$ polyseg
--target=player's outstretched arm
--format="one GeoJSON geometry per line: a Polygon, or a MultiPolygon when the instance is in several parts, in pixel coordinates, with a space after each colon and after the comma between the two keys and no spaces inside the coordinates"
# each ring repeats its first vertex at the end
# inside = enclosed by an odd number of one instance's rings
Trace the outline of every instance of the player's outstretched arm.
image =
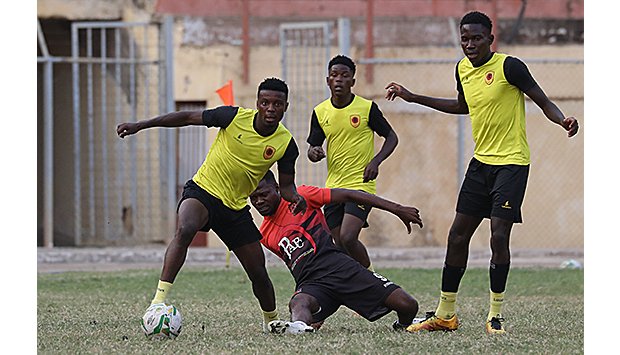
{"type": "Polygon", "coordinates": [[[289,208],[294,215],[301,213],[305,213],[307,206],[307,204],[305,200],[302,196],[298,194],[294,181],[295,174],[288,174],[280,172],[279,175],[279,179],[280,193],[283,198],[290,203],[289,208]]]}
{"type": "Polygon", "coordinates": [[[408,102],[415,103],[432,108],[445,113],[454,114],[468,114],[469,110],[463,95],[459,93],[456,99],[452,99],[438,98],[420,95],[413,93],[403,86],[395,82],[391,82],[385,87],[386,91],[386,94],[385,98],[389,101],[393,101],[397,96],[408,102]]]}
{"type": "Polygon", "coordinates": [[[331,203],[338,203],[353,202],[359,204],[368,205],[385,210],[399,217],[406,227],[410,234],[412,229],[412,224],[417,224],[422,228],[423,224],[417,208],[410,206],[404,206],[399,204],[375,195],[360,191],[347,189],[334,188],[330,190],[331,192],[331,203]]]}
{"type": "Polygon", "coordinates": [[[545,116],[551,121],[559,125],[565,129],[569,138],[577,134],[579,127],[577,119],[573,117],[565,117],[559,108],[551,101],[540,87],[539,85],[536,85],[524,93],[533,100],[542,110],[545,116]]]}
{"type": "Polygon", "coordinates": [[[144,129],[155,127],[180,127],[192,125],[203,125],[202,116],[202,111],[179,111],[177,112],[173,112],[149,119],[136,122],[123,123],[118,125],[116,131],[120,138],[124,138],[125,136],[132,135],[144,129]]]}

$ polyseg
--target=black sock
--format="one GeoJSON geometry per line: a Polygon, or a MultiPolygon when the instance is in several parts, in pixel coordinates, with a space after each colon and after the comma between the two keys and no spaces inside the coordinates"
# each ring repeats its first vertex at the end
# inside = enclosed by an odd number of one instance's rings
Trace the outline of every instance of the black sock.
{"type": "Polygon", "coordinates": [[[490,287],[492,292],[497,293],[501,293],[505,291],[510,265],[510,263],[506,264],[495,264],[492,262],[490,262],[489,272],[490,280],[490,287]]]}
{"type": "Polygon", "coordinates": [[[457,293],[462,278],[466,270],[466,267],[457,267],[451,266],[445,263],[442,272],[442,283],[441,290],[444,292],[452,292],[457,293]]]}
{"type": "Polygon", "coordinates": [[[396,320],[395,322],[394,320],[393,326],[392,324],[393,329],[398,331],[406,329],[410,324],[411,326],[411,322],[408,324],[403,324],[398,321],[400,320],[396,320]]]}

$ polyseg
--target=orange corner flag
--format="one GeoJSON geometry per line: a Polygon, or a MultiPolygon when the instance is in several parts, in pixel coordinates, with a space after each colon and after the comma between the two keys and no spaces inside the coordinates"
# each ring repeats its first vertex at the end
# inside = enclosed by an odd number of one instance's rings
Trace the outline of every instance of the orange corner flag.
{"type": "Polygon", "coordinates": [[[222,87],[215,91],[220,97],[224,104],[225,105],[229,106],[233,106],[234,105],[234,101],[233,90],[232,80],[230,80],[222,87]]]}

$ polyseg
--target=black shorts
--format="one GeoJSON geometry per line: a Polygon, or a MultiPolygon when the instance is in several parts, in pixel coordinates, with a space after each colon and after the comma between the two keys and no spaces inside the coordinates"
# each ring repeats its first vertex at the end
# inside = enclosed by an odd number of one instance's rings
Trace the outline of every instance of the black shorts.
{"type": "Polygon", "coordinates": [[[262,237],[254,222],[250,211],[250,207],[246,205],[243,209],[236,211],[225,206],[221,200],[213,196],[196,184],[193,180],[188,180],[184,186],[182,196],[177,207],[177,214],[182,201],[189,198],[193,198],[199,200],[207,209],[209,213],[208,222],[200,230],[206,232],[212,229],[229,249],[233,250],[244,245],[259,241],[262,237]]]}
{"type": "Polygon", "coordinates": [[[316,298],[320,306],[319,311],[313,314],[313,322],[323,321],[338,310],[341,304],[356,312],[361,316],[370,321],[375,321],[392,311],[384,305],[386,299],[392,292],[400,287],[378,273],[374,273],[363,267],[351,258],[351,262],[325,276],[315,280],[306,281],[297,287],[295,294],[302,293],[308,294],[316,298]]]}
{"type": "Polygon", "coordinates": [[[361,219],[364,223],[363,228],[367,228],[369,226],[367,222],[367,218],[372,208],[371,206],[367,205],[358,205],[354,203],[332,203],[324,206],[324,214],[328,225],[331,230],[341,225],[345,213],[353,215],[361,219]]]}
{"type": "Polygon", "coordinates": [[[497,217],[517,223],[522,223],[521,208],[525,193],[529,172],[529,165],[487,165],[472,157],[459,194],[456,211],[465,214],[484,218],[497,217]]]}

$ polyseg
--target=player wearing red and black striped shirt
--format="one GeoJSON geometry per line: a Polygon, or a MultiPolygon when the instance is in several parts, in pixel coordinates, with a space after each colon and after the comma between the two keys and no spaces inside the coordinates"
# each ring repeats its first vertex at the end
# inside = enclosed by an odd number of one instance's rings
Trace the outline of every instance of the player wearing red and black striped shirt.
{"type": "Polygon", "coordinates": [[[410,325],[417,312],[418,306],[414,298],[388,279],[365,268],[335,245],[321,208],[324,204],[351,202],[368,205],[388,211],[398,216],[411,233],[411,224],[417,224],[422,227],[419,211],[415,207],[403,206],[366,192],[338,188],[330,189],[302,185],[297,188],[298,193],[303,196],[307,204],[307,211],[303,214],[293,215],[287,202],[281,198],[278,185],[272,173],[269,170],[250,197],[251,203],[264,217],[260,230],[263,237],[261,243],[285,262],[296,282],[296,290],[289,304],[292,320],[309,324],[322,322],[343,304],[371,322],[394,310],[398,313],[398,321],[394,324],[405,326],[410,325]]]}

